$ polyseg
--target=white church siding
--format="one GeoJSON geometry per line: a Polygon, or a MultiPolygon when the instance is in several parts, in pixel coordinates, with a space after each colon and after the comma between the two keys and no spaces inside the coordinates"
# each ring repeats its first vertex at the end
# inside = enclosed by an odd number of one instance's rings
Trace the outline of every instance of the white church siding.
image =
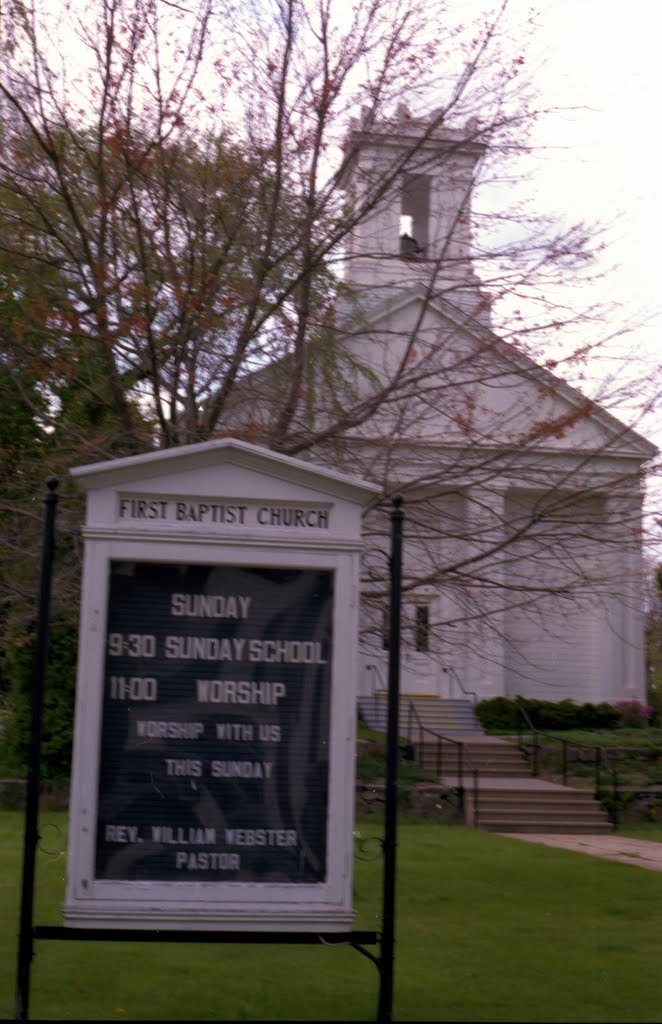
{"type": "Polygon", "coordinates": [[[558,498],[540,493],[516,492],[510,496],[506,509],[507,520],[513,528],[546,512],[546,518],[509,546],[506,556],[505,574],[508,585],[514,587],[505,614],[505,695],[557,700],[571,699],[583,702],[601,700],[609,666],[603,662],[602,651],[607,638],[606,623],[609,594],[600,538],[605,528],[605,499],[569,495],[558,498]]]}
{"type": "Polygon", "coordinates": [[[602,699],[600,675],[605,671],[600,653],[600,632],[599,620],[592,605],[578,603],[574,611],[561,614],[551,600],[542,599],[535,609],[510,609],[507,615],[506,673],[505,695],[511,697],[522,696],[556,701],[571,699],[580,702],[598,702],[602,699]]]}
{"type": "MultiPolygon", "coordinates": [[[[554,494],[491,484],[417,501],[405,509],[402,692],[483,699],[504,695],[582,702],[646,699],[642,649],[643,629],[639,605],[638,544],[626,541],[625,528],[632,529],[633,500],[628,500],[629,509],[606,495],[554,494]],[[416,651],[416,608],[426,607],[430,629],[427,650],[416,651]],[[477,572],[471,568],[482,552],[477,572]]],[[[380,574],[388,548],[388,516],[372,512],[366,519],[364,570],[371,596],[364,603],[362,630],[365,662],[378,668],[364,672],[363,691],[383,687],[387,677],[387,652],[383,641],[388,593],[380,574]]]]}

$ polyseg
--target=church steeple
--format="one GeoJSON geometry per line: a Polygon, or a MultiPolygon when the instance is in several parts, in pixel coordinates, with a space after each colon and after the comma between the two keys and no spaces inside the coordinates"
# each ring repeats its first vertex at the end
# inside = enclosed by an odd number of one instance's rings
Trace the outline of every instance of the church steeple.
{"type": "Polygon", "coordinates": [[[369,206],[371,211],[359,220],[349,239],[346,281],[357,288],[409,288],[418,281],[434,279],[434,289],[465,310],[486,306],[471,261],[470,215],[476,167],[486,147],[476,139],[477,124],[469,122],[463,131],[442,128],[439,116],[426,120],[414,118],[401,106],[393,120],[370,122],[366,114],[351,124],[348,139],[349,156],[343,180],[350,207],[369,206]]]}

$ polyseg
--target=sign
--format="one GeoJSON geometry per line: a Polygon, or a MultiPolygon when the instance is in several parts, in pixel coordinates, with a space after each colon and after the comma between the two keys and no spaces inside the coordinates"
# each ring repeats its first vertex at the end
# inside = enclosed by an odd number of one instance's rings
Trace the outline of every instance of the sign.
{"type": "Polygon", "coordinates": [[[111,563],[96,837],[95,876],[100,879],[282,881],[296,884],[325,881],[333,579],[331,572],[231,566],[179,565],[119,561],[111,563]]]}
{"type": "Polygon", "coordinates": [[[352,924],[352,877],[361,511],[378,489],[349,476],[228,438],[76,468],[71,473],[87,494],[66,894],[62,917],[70,927],[194,930],[345,932],[352,924]]]}

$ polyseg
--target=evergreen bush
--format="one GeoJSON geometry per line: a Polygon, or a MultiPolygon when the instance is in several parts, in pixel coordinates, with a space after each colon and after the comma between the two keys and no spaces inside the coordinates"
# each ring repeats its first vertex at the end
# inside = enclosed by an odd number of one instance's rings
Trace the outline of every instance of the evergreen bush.
{"type": "Polygon", "coordinates": [[[538,729],[552,731],[563,731],[573,729],[608,729],[615,728],[622,723],[622,715],[620,709],[606,702],[597,704],[587,703],[580,705],[568,699],[558,702],[519,697],[515,698],[498,697],[480,701],[476,707],[476,714],[483,727],[489,731],[516,732],[519,722],[524,723],[519,713],[519,706],[525,709],[533,725],[538,729]]]}
{"type": "Polygon", "coordinates": [[[517,730],[519,715],[516,702],[512,698],[500,697],[490,698],[478,702],[475,709],[477,717],[484,729],[498,731],[513,732],[517,730]]]}

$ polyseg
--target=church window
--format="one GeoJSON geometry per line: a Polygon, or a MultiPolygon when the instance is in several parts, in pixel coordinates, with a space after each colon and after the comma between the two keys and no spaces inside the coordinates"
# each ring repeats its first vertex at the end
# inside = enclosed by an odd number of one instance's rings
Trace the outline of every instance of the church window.
{"type": "Polygon", "coordinates": [[[430,632],[429,617],[429,607],[426,605],[418,605],[415,610],[415,648],[417,652],[427,652],[429,649],[429,636],[430,632]]]}
{"type": "Polygon", "coordinates": [[[423,175],[411,175],[405,177],[402,185],[400,227],[400,254],[405,258],[424,258],[428,240],[428,231],[430,196],[430,177],[423,175]]]}

